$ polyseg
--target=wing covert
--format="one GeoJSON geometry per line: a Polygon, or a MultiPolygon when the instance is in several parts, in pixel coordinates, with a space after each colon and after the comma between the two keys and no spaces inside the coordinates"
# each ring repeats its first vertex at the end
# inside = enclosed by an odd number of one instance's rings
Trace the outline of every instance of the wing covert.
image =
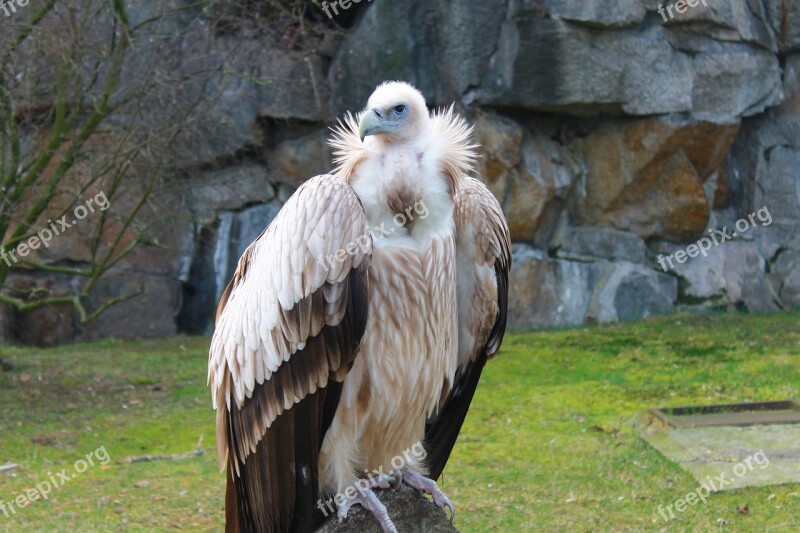
{"type": "MultiPolygon", "coordinates": [[[[364,327],[349,327],[349,338],[340,339],[338,349],[328,344],[321,354],[307,353],[306,344],[309,339],[320,335],[324,326],[341,326],[348,308],[357,305],[364,311],[367,305],[365,283],[371,247],[365,215],[359,199],[346,182],[334,176],[319,176],[305,182],[287,202],[275,219],[245,251],[219,305],[215,330],[210,349],[208,378],[215,407],[221,411],[243,408],[246,399],[251,399],[257,385],[268,384],[259,404],[257,427],[261,433],[285,410],[326,384],[329,378],[342,378],[352,363],[357,342],[364,327]],[[299,351],[307,361],[292,361],[299,351]]],[[[240,450],[237,459],[243,461],[262,435],[254,434],[246,438],[249,445],[240,450]]],[[[224,463],[225,450],[220,450],[220,462],[224,463]]]]}
{"type": "Polygon", "coordinates": [[[241,524],[256,524],[259,530],[271,531],[312,528],[319,518],[313,504],[318,497],[318,464],[321,445],[339,401],[342,382],[353,363],[368,320],[367,273],[372,244],[362,203],[347,182],[335,176],[324,175],[310,179],[299,188],[259,237],[246,249],[218,306],[215,332],[210,346],[208,379],[217,416],[217,441],[220,466],[228,465],[229,477],[226,504],[228,530],[236,531],[241,524]]]}
{"type": "Polygon", "coordinates": [[[499,203],[487,188],[479,180],[469,177],[461,177],[455,196],[454,216],[457,234],[457,259],[459,330],[458,368],[452,388],[442,402],[438,411],[426,424],[425,440],[431,477],[435,479],[439,477],[448,459],[465,419],[484,366],[498,351],[503,339],[507,321],[508,279],[511,266],[510,233],[499,203]]]}

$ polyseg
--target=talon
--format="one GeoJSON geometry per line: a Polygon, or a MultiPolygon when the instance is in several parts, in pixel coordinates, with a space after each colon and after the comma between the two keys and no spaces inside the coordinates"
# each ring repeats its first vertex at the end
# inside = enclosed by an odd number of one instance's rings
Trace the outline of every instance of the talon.
{"type": "MultiPolygon", "coordinates": [[[[366,510],[370,511],[379,523],[384,533],[398,533],[396,527],[389,516],[387,509],[380,501],[375,494],[370,488],[364,488],[354,484],[354,488],[356,488],[357,494],[353,499],[346,498],[345,502],[337,511],[337,516],[340,523],[346,518],[350,508],[357,504],[362,506],[366,510]]],[[[373,487],[380,487],[385,484],[388,488],[388,482],[385,478],[394,478],[382,475],[368,480],[373,487]]]]}
{"type": "Polygon", "coordinates": [[[394,486],[392,488],[396,490],[400,488],[403,483],[403,470],[394,470],[389,477],[391,477],[394,482],[394,486]]]}
{"type": "Polygon", "coordinates": [[[367,478],[370,484],[370,488],[378,488],[387,489],[392,487],[393,483],[399,483],[397,478],[394,475],[380,474],[378,475],[367,478]]]}
{"type": "Polygon", "coordinates": [[[450,521],[453,522],[455,515],[455,507],[443,491],[438,486],[436,482],[423,476],[415,471],[408,469],[404,469],[399,472],[401,481],[414,488],[432,496],[435,504],[444,511],[446,506],[450,511],[450,521]]]}

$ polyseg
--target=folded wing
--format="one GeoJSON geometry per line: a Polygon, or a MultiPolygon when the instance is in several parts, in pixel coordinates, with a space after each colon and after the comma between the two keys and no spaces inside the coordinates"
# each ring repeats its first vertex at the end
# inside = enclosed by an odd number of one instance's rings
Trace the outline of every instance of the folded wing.
{"type": "Polygon", "coordinates": [[[435,415],[426,424],[425,442],[430,476],[434,480],[440,476],[453,448],[466,416],[484,366],[498,351],[505,332],[509,273],[511,265],[510,234],[499,203],[487,188],[475,178],[466,177],[460,179],[456,190],[454,216],[456,225],[459,326],[459,362],[454,384],[435,415]]]}
{"type": "Polygon", "coordinates": [[[297,190],[266,230],[246,249],[218,307],[215,333],[210,347],[208,379],[217,416],[217,441],[220,466],[227,465],[229,471],[226,517],[228,532],[253,527],[260,532],[313,528],[315,502],[318,497],[318,457],[322,441],[338,404],[342,381],[352,365],[367,322],[367,271],[372,245],[363,208],[352,188],[339,177],[326,175],[312,178],[297,190]]]}

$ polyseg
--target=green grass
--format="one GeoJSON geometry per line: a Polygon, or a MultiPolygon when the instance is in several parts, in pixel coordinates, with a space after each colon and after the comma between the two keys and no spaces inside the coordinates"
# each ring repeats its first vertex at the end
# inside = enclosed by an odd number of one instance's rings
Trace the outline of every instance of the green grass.
{"type": "MultiPolygon", "coordinates": [[[[721,518],[729,531],[793,531],[800,527],[800,485],[753,488],[714,494],[705,505],[695,505],[667,524],[657,514],[658,505],[668,505],[697,487],[693,479],[642,441],[629,423],[634,414],[647,407],[800,398],[800,314],[766,316],[731,314],[708,317],[680,315],[635,324],[507,335],[501,355],[487,367],[468,418],[441,484],[459,509],[456,524],[463,531],[622,531],[655,530],[704,531],[717,528],[721,518]],[[745,515],[735,509],[746,504],[750,512],[745,515]]],[[[22,466],[12,473],[0,474],[0,499],[7,502],[55,473],[103,445],[111,458],[107,465],[97,464],[52,492],[48,501],[36,501],[7,519],[0,511],[0,529],[13,531],[220,530],[223,524],[224,476],[217,472],[213,451],[213,416],[205,383],[207,338],[175,338],[156,341],[121,342],[109,341],[50,349],[6,348],[2,356],[16,368],[0,375],[0,464],[8,460],[22,466]],[[207,454],[183,460],[126,464],[125,457],[144,454],[172,454],[194,450],[200,437],[207,454]]]]}

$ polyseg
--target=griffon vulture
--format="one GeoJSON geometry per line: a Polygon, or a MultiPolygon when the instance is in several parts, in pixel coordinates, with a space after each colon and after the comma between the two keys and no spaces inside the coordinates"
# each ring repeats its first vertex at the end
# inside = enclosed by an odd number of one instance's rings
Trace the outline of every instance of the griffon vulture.
{"type": "Polygon", "coordinates": [[[499,349],[506,325],[507,287],[511,261],[509,232],[498,202],[482,183],[468,175],[476,156],[471,127],[452,109],[429,113],[423,96],[407,83],[389,82],[378,87],[359,116],[350,115],[334,130],[335,172],[313,178],[302,184],[263,233],[247,248],[219,304],[209,356],[208,380],[216,413],[218,456],[221,468],[227,466],[226,522],[228,531],[314,531],[327,511],[322,502],[335,494],[340,519],[354,503],[371,511],[386,532],[397,530],[372,489],[403,482],[432,495],[437,506],[455,508],[433,481],[440,476],[460,431],[484,365],[499,349]],[[392,460],[415,445],[424,446],[424,459],[406,454],[404,466],[394,471],[392,460]]]}

